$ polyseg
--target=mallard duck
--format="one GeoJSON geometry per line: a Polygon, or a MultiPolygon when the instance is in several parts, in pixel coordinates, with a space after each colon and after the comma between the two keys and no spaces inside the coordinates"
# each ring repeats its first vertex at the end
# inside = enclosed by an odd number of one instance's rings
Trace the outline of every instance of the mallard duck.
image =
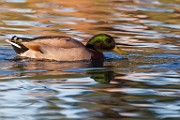
{"type": "Polygon", "coordinates": [[[100,60],[104,59],[103,53],[102,52],[110,51],[114,51],[121,54],[124,54],[124,50],[123,52],[116,44],[114,40],[110,35],[104,34],[99,34],[94,36],[88,41],[86,45],[82,44],[81,42],[74,39],[70,37],[62,36],[45,36],[33,38],[32,39],[28,38],[17,37],[15,36],[10,39],[6,39],[7,42],[11,44],[16,53],[20,56],[31,58],[40,59],[47,59],[59,61],[69,61],[88,60],[100,60]]]}

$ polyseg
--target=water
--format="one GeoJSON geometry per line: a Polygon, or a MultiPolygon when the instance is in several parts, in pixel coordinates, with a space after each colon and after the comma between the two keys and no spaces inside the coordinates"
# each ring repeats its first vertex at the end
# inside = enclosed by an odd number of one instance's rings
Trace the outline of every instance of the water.
{"type": "Polygon", "coordinates": [[[5,120],[57,120],[61,119],[66,120],[99,120],[103,119],[118,120],[138,120],[142,119],[153,120],[159,119],[172,120],[180,120],[180,53],[179,55],[180,24],[179,20],[180,4],[178,0],[87,0],[46,0],[42,1],[38,0],[0,0],[0,89],[0,119],[5,120]],[[16,55],[10,45],[4,42],[4,39],[10,38],[14,35],[31,38],[36,36],[51,35],[65,35],[73,37],[80,41],[86,41],[92,36],[99,33],[103,33],[110,34],[115,37],[117,43],[124,43],[132,46],[121,46],[129,55],[123,56],[113,53],[105,53],[106,59],[104,63],[78,62],[39,61],[28,59],[13,59],[16,55]]]}

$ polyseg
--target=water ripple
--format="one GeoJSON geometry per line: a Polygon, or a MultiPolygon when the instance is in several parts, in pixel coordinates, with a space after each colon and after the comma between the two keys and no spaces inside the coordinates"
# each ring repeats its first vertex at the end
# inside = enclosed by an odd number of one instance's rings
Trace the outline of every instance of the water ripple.
{"type": "Polygon", "coordinates": [[[18,20],[14,20],[8,21],[10,20],[4,20],[3,22],[7,25],[14,26],[18,26],[16,25],[21,26],[35,26],[46,27],[51,25],[49,24],[45,24],[38,22],[33,21],[35,22],[32,21],[21,21],[23,20],[19,21],[21,20],[16,21],[18,20]]]}
{"type": "Polygon", "coordinates": [[[154,7],[146,6],[136,6],[130,5],[126,5],[124,6],[119,7],[115,8],[118,10],[131,11],[141,11],[156,12],[164,12],[171,13],[175,12],[175,10],[169,9],[165,8],[167,9],[163,8],[154,7]]]}
{"type": "Polygon", "coordinates": [[[94,1],[86,0],[73,1],[63,0],[59,1],[49,0],[44,1],[36,0],[0,0],[0,19],[0,77],[0,119],[7,120],[22,120],[26,119],[30,120],[39,119],[37,120],[48,119],[69,119],[73,120],[80,119],[87,119],[100,120],[107,119],[111,120],[128,119],[175,119],[179,120],[180,93],[179,76],[180,71],[179,38],[180,38],[179,31],[180,27],[179,20],[179,1],[175,0],[103,0],[98,0],[94,1]],[[103,33],[112,35],[119,46],[129,54],[121,55],[111,52],[104,52],[105,60],[100,62],[96,61],[64,62],[40,60],[18,58],[10,45],[3,40],[9,38],[15,35],[21,37],[26,37],[30,38],[45,35],[58,35],[69,36],[86,43],[93,35],[103,33]]]}

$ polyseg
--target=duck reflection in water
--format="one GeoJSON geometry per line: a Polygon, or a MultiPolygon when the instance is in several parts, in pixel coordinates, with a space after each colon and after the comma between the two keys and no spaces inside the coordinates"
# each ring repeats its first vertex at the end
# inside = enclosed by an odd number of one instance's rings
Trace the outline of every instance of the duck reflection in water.
{"type": "Polygon", "coordinates": [[[114,75],[114,71],[97,71],[99,72],[95,72],[91,73],[91,78],[95,80],[96,82],[103,83],[108,83],[112,80],[113,80],[115,76],[114,75]]]}
{"type": "Polygon", "coordinates": [[[113,70],[104,70],[103,65],[104,65],[104,61],[100,60],[92,61],[91,62],[87,61],[69,62],[62,62],[42,60],[26,59],[14,59],[14,63],[9,65],[10,69],[14,71],[19,74],[15,74],[15,75],[20,77],[23,76],[29,76],[28,78],[32,77],[35,79],[46,79],[61,78],[59,79],[66,78],[71,78],[88,77],[88,76],[93,79],[97,82],[104,83],[108,83],[112,80],[114,79],[115,75],[113,70]],[[77,74],[79,73],[84,73],[82,74],[77,74]]]}

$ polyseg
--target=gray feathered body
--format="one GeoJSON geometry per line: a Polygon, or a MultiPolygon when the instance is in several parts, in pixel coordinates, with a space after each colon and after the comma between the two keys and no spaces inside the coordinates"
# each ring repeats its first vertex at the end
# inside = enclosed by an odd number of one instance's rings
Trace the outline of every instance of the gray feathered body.
{"type": "Polygon", "coordinates": [[[17,54],[20,56],[38,59],[47,59],[61,61],[67,61],[86,60],[90,60],[95,59],[102,58],[103,54],[93,50],[87,48],[80,42],[72,38],[64,36],[50,36],[38,37],[31,39],[27,38],[23,38],[14,36],[11,40],[7,39],[6,41],[10,43],[17,54]]]}

